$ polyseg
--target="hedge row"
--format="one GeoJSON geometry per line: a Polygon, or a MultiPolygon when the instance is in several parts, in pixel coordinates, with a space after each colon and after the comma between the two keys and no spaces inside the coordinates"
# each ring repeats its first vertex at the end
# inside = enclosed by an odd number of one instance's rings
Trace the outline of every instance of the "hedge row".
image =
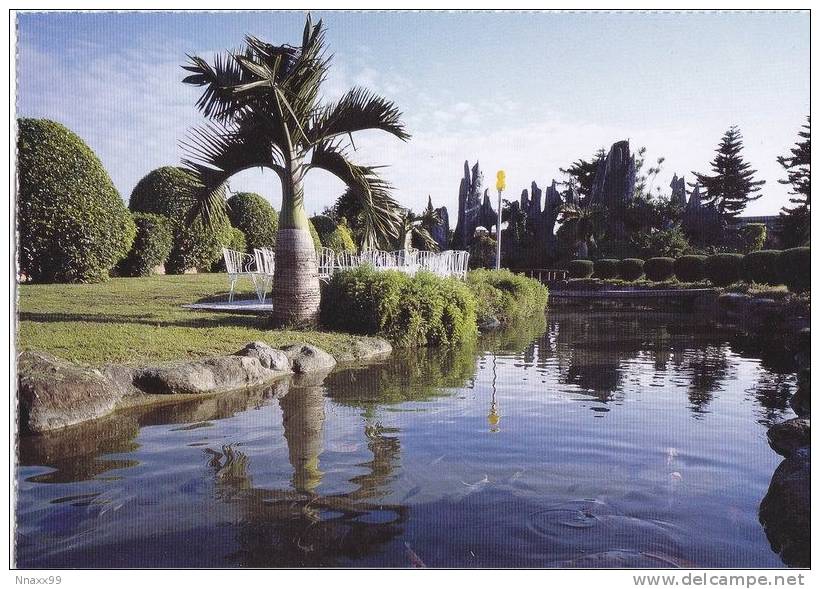
{"type": "Polygon", "coordinates": [[[621,278],[627,280],[636,280],[645,275],[650,281],[661,282],[675,278],[682,282],[697,282],[707,279],[717,286],[727,286],[740,280],[762,284],[773,285],[785,284],[791,291],[802,292],[810,289],[810,247],[802,247],[785,250],[761,250],[747,254],[723,253],[710,256],[696,255],[687,255],[677,258],[657,257],[644,260],[630,258],[622,260],[602,259],[593,262],[589,260],[572,260],[567,267],[570,278],[588,278],[592,276],[603,279],[621,278]]]}
{"type": "Polygon", "coordinates": [[[493,316],[504,324],[537,313],[543,313],[547,303],[547,289],[537,281],[506,271],[477,270],[468,273],[466,282],[453,278],[443,278],[428,272],[420,272],[412,276],[396,271],[377,271],[368,265],[359,268],[334,274],[322,293],[320,315],[322,324],[330,329],[366,334],[379,334],[388,338],[398,347],[409,347],[461,343],[476,336],[478,320],[493,316]]]}

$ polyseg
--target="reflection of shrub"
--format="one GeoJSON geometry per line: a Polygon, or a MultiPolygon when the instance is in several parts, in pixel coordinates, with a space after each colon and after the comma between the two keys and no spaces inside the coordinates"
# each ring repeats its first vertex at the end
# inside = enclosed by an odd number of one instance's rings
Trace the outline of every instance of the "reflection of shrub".
{"type": "Polygon", "coordinates": [[[604,279],[610,279],[618,277],[618,265],[619,261],[615,259],[599,259],[594,262],[594,273],[597,278],[604,279]]]}
{"type": "Polygon", "coordinates": [[[137,277],[150,275],[154,267],[164,264],[169,255],[173,244],[172,224],[169,219],[161,215],[145,213],[132,213],[137,229],[137,234],[130,252],[120,263],[117,268],[118,275],[137,277]]]}
{"type": "Polygon", "coordinates": [[[742,279],[743,254],[722,253],[707,257],[705,265],[705,273],[707,278],[716,286],[726,286],[742,279]]]}
{"type": "Polygon", "coordinates": [[[705,265],[707,256],[699,255],[686,255],[676,259],[674,265],[674,272],[677,279],[682,282],[697,282],[705,279],[706,275],[705,265]]]}
{"type": "Polygon", "coordinates": [[[503,323],[506,323],[536,315],[542,315],[547,305],[548,291],[546,287],[536,280],[505,270],[488,270],[480,269],[471,271],[467,275],[467,283],[477,302],[478,317],[482,319],[494,317],[503,323]]]}
{"type": "Polygon", "coordinates": [[[644,261],[637,258],[627,258],[620,261],[618,266],[619,274],[624,280],[637,280],[644,274],[644,261]]]}
{"type": "Polygon", "coordinates": [[[802,292],[810,290],[810,272],[811,268],[810,249],[808,246],[788,249],[783,251],[781,257],[781,277],[784,284],[793,292],[802,292]]]}
{"type": "Polygon", "coordinates": [[[222,256],[221,248],[226,244],[229,238],[228,232],[230,225],[226,219],[208,225],[199,219],[192,223],[186,223],[186,216],[193,204],[192,184],[194,178],[182,168],[167,166],[154,170],[141,179],[132,192],[129,202],[129,208],[133,211],[165,215],[174,222],[174,243],[166,265],[166,271],[175,275],[194,268],[208,268],[222,256]]]}
{"type": "Polygon", "coordinates": [[[746,281],[760,284],[777,285],[781,283],[780,270],[780,264],[781,252],[777,250],[761,250],[747,254],[743,260],[743,277],[746,281]]]}
{"type": "Polygon", "coordinates": [[[336,273],[323,290],[320,313],[322,322],[328,328],[357,333],[380,334],[390,339],[397,347],[407,347],[458,343],[471,339],[477,332],[475,299],[466,284],[454,278],[442,278],[428,272],[420,272],[413,276],[396,271],[376,271],[371,267],[365,266],[354,270],[336,273]]]}
{"type": "Polygon", "coordinates": [[[674,267],[675,261],[673,258],[665,257],[655,257],[647,260],[644,265],[644,271],[648,279],[657,282],[661,282],[669,280],[674,276],[674,267]]]}
{"type": "Polygon", "coordinates": [[[590,260],[583,260],[579,259],[577,260],[571,260],[567,266],[568,273],[570,278],[588,278],[592,276],[594,269],[594,263],[590,260]]]}
{"type": "Polygon", "coordinates": [[[135,226],[108,174],[95,154],[78,136],[64,126],[48,119],[18,119],[17,155],[18,161],[17,228],[19,237],[19,258],[20,272],[38,282],[93,282],[106,279],[111,268],[128,253],[135,235],[135,226]]]}
{"type": "Polygon", "coordinates": [[[276,236],[278,225],[278,216],[274,208],[260,195],[253,193],[237,193],[228,200],[228,215],[232,226],[242,231],[245,237],[247,249],[238,251],[246,251],[252,254],[254,249],[265,247],[271,248],[275,246],[276,236]]]}

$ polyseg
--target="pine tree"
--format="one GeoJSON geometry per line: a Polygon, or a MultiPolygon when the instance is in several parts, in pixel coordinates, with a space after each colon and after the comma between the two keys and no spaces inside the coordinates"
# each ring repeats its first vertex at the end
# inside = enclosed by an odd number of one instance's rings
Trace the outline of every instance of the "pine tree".
{"type": "Polygon", "coordinates": [[[810,243],[810,117],[807,117],[807,122],[798,134],[799,138],[794,148],[790,150],[791,156],[781,156],[776,159],[786,171],[788,177],[777,181],[782,184],[789,185],[793,188],[789,193],[794,196],[788,200],[795,206],[791,207],[783,207],[780,214],[780,228],[779,235],[785,247],[792,247],[803,245],[810,243]]]}
{"type": "Polygon", "coordinates": [[[746,207],[749,202],[761,198],[759,192],[765,180],[753,180],[757,170],[751,169],[750,164],[744,161],[741,152],[743,148],[742,136],[738,127],[732,125],[724,135],[716,151],[717,154],[711,164],[713,175],[692,172],[705,192],[703,203],[714,205],[724,221],[732,221],[746,207]]]}

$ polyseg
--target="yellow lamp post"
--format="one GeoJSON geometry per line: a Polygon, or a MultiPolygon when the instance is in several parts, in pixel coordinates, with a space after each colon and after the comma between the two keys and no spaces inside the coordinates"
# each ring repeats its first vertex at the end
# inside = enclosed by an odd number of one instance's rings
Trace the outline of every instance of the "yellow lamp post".
{"type": "Polygon", "coordinates": [[[497,178],[496,187],[498,191],[498,207],[497,214],[498,212],[497,225],[497,245],[496,266],[496,270],[500,269],[501,253],[501,233],[502,211],[502,192],[506,186],[505,171],[500,169],[497,173],[497,178]]]}

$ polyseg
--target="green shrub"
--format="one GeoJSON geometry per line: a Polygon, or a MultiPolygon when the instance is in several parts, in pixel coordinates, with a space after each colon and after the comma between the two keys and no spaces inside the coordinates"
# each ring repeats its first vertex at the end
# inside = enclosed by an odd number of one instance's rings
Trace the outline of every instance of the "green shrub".
{"type": "Polygon", "coordinates": [[[675,259],[668,257],[654,257],[647,260],[644,265],[644,271],[648,279],[657,282],[663,282],[669,280],[674,277],[675,273],[674,267],[675,263],[675,259]]]}
{"type": "Polygon", "coordinates": [[[716,286],[726,286],[741,280],[742,276],[743,258],[743,254],[726,253],[722,253],[707,257],[705,265],[705,273],[707,278],[716,286]]]}
{"type": "Polygon", "coordinates": [[[743,278],[748,282],[752,282],[760,284],[775,285],[781,284],[780,267],[781,252],[778,250],[761,250],[747,254],[743,260],[743,278]]]}
{"type": "Polygon", "coordinates": [[[314,245],[314,247],[317,252],[323,247],[323,243],[318,232],[315,227],[313,223],[308,219],[308,228],[312,238],[314,245]]]}
{"type": "Polygon", "coordinates": [[[637,258],[627,258],[620,261],[618,267],[619,274],[622,279],[630,281],[639,279],[644,274],[644,261],[637,258]]]}
{"type": "Polygon", "coordinates": [[[165,263],[170,253],[173,243],[172,223],[168,218],[161,215],[146,213],[132,213],[137,232],[135,240],[129,253],[117,266],[117,273],[122,276],[140,277],[150,275],[155,267],[165,263]]]}
{"type": "Polygon", "coordinates": [[[676,259],[674,265],[674,273],[678,281],[685,282],[697,282],[705,279],[706,273],[705,269],[707,256],[701,255],[685,255],[676,259]]]}
{"type": "Polygon", "coordinates": [[[242,251],[253,253],[254,249],[264,247],[273,248],[275,244],[278,225],[278,216],[275,210],[268,201],[258,194],[245,192],[235,194],[228,199],[228,216],[232,226],[240,230],[244,235],[248,249],[242,251]]]}
{"type": "Polygon", "coordinates": [[[327,236],[335,230],[338,224],[334,219],[327,215],[315,215],[309,219],[313,224],[323,242],[325,241],[327,236]]]}
{"type": "Polygon", "coordinates": [[[782,282],[793,292],[804,292],[810,290],[811,255],[809,247],[799,247],[785,250],[781,253],[780,265],[782,282]]]}
{"type": "Polygon", "coordinates": [[[134,222],[106,171],[92,150],[76,134],[60,124],[47,119],[18,119],[17,156],[19,186],[17,196],[18,263],[20,272],[36,282],[91,282],[104,280],[117,262],[129,252],[136,233],[134,222]]]}
{"type": "Polygon", "coordinates": [[[419,272],[413,276],[397,271],[377,271],[368,265],[353,270],[337,272],[323,289],[320,312],[321,321],[326,328],[365,334],[380,334],[388,338],[398,347],[408,347],[459,343],[470,340],[477,333],[476,318],[476,303],[473,295],[465,283],[454,278],[441,278],[429,272],[419,272]]]}
{"type": "Polygon", "coordinates": [[[767,229],[765,224],[759,223],[749,223],[737,229],[733,240],[735,243],[729,244],[742,253],[749,253],[759,251],[763,248],[767,237],[767,229]]]}
{"type": "Polygon", "coordinates": [[[209,268],[222,257],[221,248],[228,243],[230,226],[227,218],[208,224],[199,219],[191,223],[186,223],[186,217],[194,201],[191,193],[192,177],[182,168],[167,166],[154,170],[141,179],[133,190],[129,202],[129,207],[132,211],[159,214],[166,216],[173,221],[174,243],[166,264],[166,272],[173,274],[179,274],[194,268],[209,268]]]}
{"type": "Polygon", "coordinates": [[[692,249],[686,235],[680,227],[676,226],[668,229],[664,229],[652,232],[640,232],[630,238],[630,242],[637,255],[644,258],[657,257],[667,257],[676,258],[684,255],[692,249]]]}
{"type": "Polygon", "coordinates": [[[336,228],[329,233],[324,240],[326,247],[333,249],[336,253],[345,252],[350,252],[355,253],[357,250],[355,242],[345,219],[343,217],[336,228]]]}
{"type": "Polygon", "coordinates": [[[538,314],[542,314],[546,308],[548,299],[548,289],[538,281],[506,270],[495,270],[477,269],[467,273],[467,283],[477,302],[477,314],[480,319],[494,317],[503,323],[508,323],[538,314]]]}
{"type": "Polygon", "coordinates": [[[590,260],[579,259],[575,260],[571,260],[567,266],[568,273],[570,278],[588,278],[592,276],[594,269],[594,263],[590,260]]]}
{"type": "Polygon", "coordinates": [[[615,259],[599,259],[594,262],[594,273],[595,277],[603,279],[612,279],[618,277],[618,267],[619,261],[615,259]]]}

